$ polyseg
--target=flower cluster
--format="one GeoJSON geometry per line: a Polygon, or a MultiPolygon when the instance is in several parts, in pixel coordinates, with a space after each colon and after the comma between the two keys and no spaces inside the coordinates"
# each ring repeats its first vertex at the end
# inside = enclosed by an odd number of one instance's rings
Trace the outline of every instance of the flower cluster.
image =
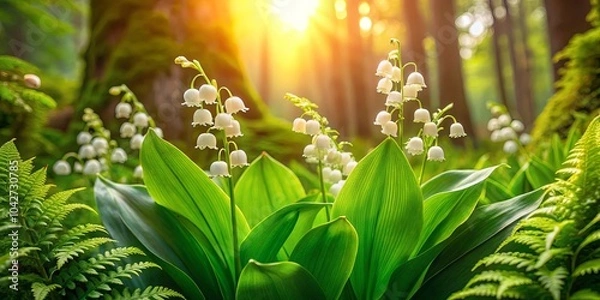
{"type": "MultiPolygon", "coordinates": [[[[76,140],[80,147],[77,153],[71,152],[64,155],[62,159],[56,162],[53,167],[53,171],[58,175],[69,175],[73,171],[87,175],[95,175],[103,171],[108,170],[111,164],[123,164],[127,161],[129,156],[126,150],[118,145],[116,140],[111,139],[111,132],[105,128],[101,119],[92,109],[86,107],[82,119],[85,123],[84,129],[78,133],[76,140]],[[68,158],[76,158],[72,168],[68,162],[68,158]]],[[[114,96],[123,95],[120,102],[115,106],[115,118],[125,120],[120,127],[120,137],[129,140],[129,150],[140,150],[145,134],[149,128],[153,127],[156,133],[162,137],[162,130],[156,126],[153,120],[147,113],[143,105],[125,85],[111,87],[109,93],[114,96]]],[[[133,177],[142,179],[142,168],[138,164],[133,171],[133,177]]]]}
{"type": "Polygon", "coordinates": [[[183,106],[195,108],[191,125],[194,127],[199,126],[207,127],[205,132],[199,134],[197,138],[195,148],[202,150],[207,149],[218,150],[218,160],[212,163],[209,170],[212,176],[230,177],[231,168],[238,167],[243,167],[248,165],[247,155],[243,150],[239,149],[233,138],[243,136],[239,121],[234,118],[234,115],[248,111],[248,109],[241,98],[233,95],[229,89],[225,87],[218,87],[216,80],[210,80],[197,60],[190,61],[182,56],[175,58],[175,63],[180,65],[184,68],[192,68],[200,72],[192,80],[189,88],[183,94],[183,106]],[[195,81],[199,78],[204,79],[205,83],[196,88],[195,81]],[[217,146],[217,136],[220,136],[222,140],[222,149],[217,146]],[[226,92],[227,98],[223,102],[220,94],[226,92]],[[209,109],[212,105],[214,107],[213,112],[209,109]],[[231,145],[236,150],[230,151],[231,145]],[[221,156],[225,152],[225,159],[221,156]]]}
{"type": "Polygon", "coordinates": [[[528,145],[531,141],[531,137],[528,133],[524,132],[525,128],[524,124],[519,120],[513,119],[504,106],[496,104],[487,104],[492,114],[492,118],[488,121],[487,128],[491,133],[490,138],[493,142],[503,142],[503,150],[505,153],[512,154],[517,152],[520,146],[528,145]]]}
{"type": "Polygon", "coordinates": [[[343,147],[350,143],[344,142],[336,142],[339,136],[338,132],[328,126],[328,121],[315,110],[319,107],[308,99],[296,96],[292,94],[286,94],[285,98],[303,110],[303,114],[294,120],[292,130],[296,132],[308,135],[312,137],[311,143],[306,146],[303,151],[303,155],[308,163],[317,164],[319,169],[320,176],[323,180],[331,185],[329,190],[334,196],[338,194],[345,182],[344,178],[348,176],[357,165],[356,161],[350,152],[343,151],[343,147]],[[305,115],[308,119],[304,119],[305,115]]]}
{"type": "Polygon", "coordinates": [[[399,42],[393,38],[391,42],[397,44],[399,48],[390,52],[387,59],[381,61],[378,65],[375,75],[381,77],[377,86],[377,92],[387,95],[385,103],[386,109],[379,112],[375,119],[374,124],[381,127],[381,133],[393,137],[399,137],[402,143],[402,130],[404,115],[404,106],[409,102],[416,102],[419,106],[414,112],[413,122],[424,124],[417,135],[407,140],[405,148],[410,155],[419,155],[427,151],[427,160],[434,161],[441,161],[445,160],[443,149],[438,144],[439,133],[442,129],[442,122],[449,118],[453,120],[449,132],[449,138],[457,138],[467,136],[461,123],[457,122],[454,116],[445,114],[452,108],[452,104],[440,109],[432,115],[422,104],[418,97],[418,93],[427,87],[423,75],[418,72],[416,64],[412,62],[403,64],[400,55],[399,42]],[[404,72],[409,66],[415,69],[404,80],[404,72]],[[395,112],[398,120],[392,120],[395,112]]]}

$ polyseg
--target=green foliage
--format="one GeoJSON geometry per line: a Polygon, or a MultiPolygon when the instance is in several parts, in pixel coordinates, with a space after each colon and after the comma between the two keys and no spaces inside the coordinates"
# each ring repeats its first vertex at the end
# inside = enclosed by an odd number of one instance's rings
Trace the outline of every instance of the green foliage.
{"type": "MultiPolygon", "coordinates": [[[[153,263],[144,261],[126,264],[124,261],[135,255],[145,255],[142,251],[134,247],[111,248],[102,253],[96,253],[101,247],[108,247],[112,240],[104,236],[106,230],[102,226],[95,224],[80,224],[70,228],[63,224],[69,214],[76,210],[94,210],[87,205],[67,202],[70,197],[81,189],[67,190],[47,196],[50,185],[46,185],[46,169],[34,171],[32,160],[22,161],[13,141],[9,141],[0,148],[0,192],[2,196],[0,200],[0,230],[9,237],[0,241],[0,259],[3,266],[0,281],[4,292],[16,299],[56,299],[62,297],[72,297],[77,299],[98,298],[107,293],[120,293],[125,280],[139,275],[145,269],[159,267],[153,263]]],[[[172,290],[162,289],[155,291],[158,296],[182,296],[172,290]]]]}
{"type": "Polygon", "coordinates": [[[600,216],[598,192],[600,188],[600,146],[597,141],[600,137],[600,117],[596,117],[591,123],[586,132],[571,151],[558,174],[565,176],[546,187],[546,197],[541,207],[520,223],[515,230],[501,245],[495,253],[479,261],[474,267],[480,271],[463,290],[454,294],[453,299],[467,298],[473,295],[501,298],[515,297],[519,298],[558,299],[597,294],[600,290],[600,282],[596,274],[600,271],[600,253],[597,242],[600,241],[600,216]]]}

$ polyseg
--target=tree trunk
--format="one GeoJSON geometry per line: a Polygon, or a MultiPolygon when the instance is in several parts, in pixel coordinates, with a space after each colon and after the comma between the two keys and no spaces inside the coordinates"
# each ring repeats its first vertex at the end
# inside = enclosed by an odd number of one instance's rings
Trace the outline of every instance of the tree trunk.
{"type": "MultiPolygon", "coordinates": [[[[548,26],[548,31],[550,42],[550,50],[553,57],[568,44],[569,40],[577,33],[581,33],[591,28],[590,24],[586,21],[586,16],[591,9],[590,0],[573,0],[569,1],[561,0],[544,0],[546,11],[548,26]]],[[[553,63],[554,73],[554,80],[556,81],[561,77],[558,71],[564,64],[563,60],[553,63]]]]}
{"type": "Polygon", "coordinates": [[[503,33],[503,26],[501,23],[502,21],[496,18],[495,14],[493,13],[495,8],[493,4],[493,0],[488,0],[488,5],[493,19],[493,23],[492,46],[494,58],[497,83],[499,95],[501,102],[509,111],[514,111],[509,103],[506,90],[506,85],[504,75],[504,65],[502,56],[502,52],[500,48],[500,37],[503,33]]]}
{"type": "MultiPolygon", "coordinates": [[[[469,108],[464,90],[464,85],[462,71],[462,63],[460,55],[456,28],[454,22],[455,18],[454,1],[442,0],[430,0],[432,11],[432,35],[436,42],[437,64],[439,80],[439,84],[440,106],[443,107],[450,103],[454,103],[454,108],[450,111],[463,125],[468,134],[474,137],[474,132],[469,108]]],[[[453,139],[454,142],[464,144],[464,139],[453,139]]]]}
{"type": "MultiPolygon", "coordinates": [[[[412,0],[404,0],[402,4],[402,8],[404,23],[407,29],[405,40],[402,46],[402,57],[405,62],[412,61],[418,65],[418,70],[425,78],[426,82],[430,82],[427,63],[427,58],[423,42],[426,37],[427,31],[427,27],[421,11],[419,8],[419,2],[412,0]]],[[[419,93],[419,98],[424,106],[430,106],[430,94],[428,89],[425,89],[419,93]]]]}

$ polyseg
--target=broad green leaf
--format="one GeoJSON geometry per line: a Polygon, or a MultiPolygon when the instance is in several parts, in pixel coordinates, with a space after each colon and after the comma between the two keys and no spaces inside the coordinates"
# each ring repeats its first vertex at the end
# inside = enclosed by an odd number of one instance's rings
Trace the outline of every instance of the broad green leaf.
{"type": "Polygon", "coordinates": [[[519,195],[531,190],[530,189],[531,187],[526,175],[527,167],[527,165],[520,167],[513,177],[508,185],[508,190],[514,195],[519,195]]]}
{"type": "Polygon", "coordinates": [[[319,285],[311,274],[301,266],[293,262],[284,262],[264,264],[251,260],[242,271],[236,293],[236,300],[275,299],[297,300],[306,299],[317,300],[326,298],[319,285]]]}
{"type": "Polygon", "coordinates": [[[424,224],[420,237],[419,244],[415,249],[415,253],[420,253],[426,250],[449,237],[457,227],[468,219],[477,204],[483,189],[485,181],[498,166],[494,166],[481,170],[456,170],[445,172],[433,178],[423,185],[423,194],[430,196],[424,200],[423,206],[424,224]],[[447,184],[446,190],[442,187],[447,184]]]}
{"type": "Polygon", "coordinates": [[[327,299],[338,299],[352,271],[358,248],[358,237],[356,232],[352,226],[345,217],[340,217],[332,221],[317,227],[306,233],[296,246],[290,257],[290,261],[296,262],[308,270],[317,280],[325,294],[327,299]]]}
{"type": "Polygon", "coordinates": [[[277,161],[267,154],[263,152],[248,168],[241,176],[235,187],[236,203],[244,214],[250,226],[253,227],[269,215],[275,211],[286,205],[291,204],[304,197],[305,193],[301,183],[297,176],[289,169],[277,161]]]}
{"type": "Polygon", "coordinates": [[[353,289],[359,299],[376,299],[381,297],[385,291],[390,277],[396,268],[407,260],[417,244],[423,221],[422,209],[423,204],[421,190],[403,152],[393,139],[388,138],[360,161],[345,183],[333,206],[332,217],[346,216],[357,232],[359,239],[359,247],[354,269],[350,279],[353,289]]]}
{"type": "Polygon", "coordinates": [[[537,190],[532,192],[520,195],[511,199],[477,208],[469,219],[463,224],[444,242],[445,248],[436,258],[430,267],[423,283],[419,290],[415,295],[414,299],[446,299],[452,293],[464,287],[474,274],[470,271],[478,260],[493,252],[497,247],[510,233],[519,220],[533,212],[540,205],[543,191],[537,190]]]}
{"type": "Polygon", "coordinates": [[[536,189],[546,185],[553,182],[554,178],[555,170],[551,169],[553,168],[535,156],[533,156],[529,162],[524,166],[526,168],[526,172],[525,172],[527,179],[533,188],[536,189]]]}
{"type": "MultiPolygon", "coordinates": [[[[144,179],[149,193],[155,202],[187,218],[207,238],[208,242],[226,263],[233,277],[234,276],[233,245],[231,214],[229,197],[216,185],[210,179],[207,175],[182,152],[171,144],[158,137],[152,129],[145,137],[140,153],[140,158],[144,174],[144,179]]],[[[243,239],[250,230],[243,215],[236,208],[239,240],[243,239]]]]}
{"type": "Polygon", "coordinates": [[[513,196],[508,188],[498,181],[489,177],[485,185],[485,197],[489,203],[485,204],[489,204],[509,199],[513,197],[513,196]]]}
{"type": "MultiPolygon", "coordinates": [[[[240,248],[242,264],[244,264],[251,259],[268,263],[277,261],[277,255],[285,244],[292,234],[302,236],[312,228],[312,222],[319,211],[329,204],[308,202],[302,203],[291,204],[284,207],[275,212],[256,225],[241,244],[240,248]]],[[[287,252],[286,259],[295,245],[295,244],[295,242],[287,252]]]]}
{"type": "MultiPolygon", "coordinates": [[[[204,293],[211,298],[219,299],[223,297],[219,290],[216,276],[205,251],[200,246],[186,229],[177,222],[173,213],[156,204],[150,197],[143,186],[130,186],[117,184],[100,177],[96,180],[94,191],[97,205],[103,223],[112,237],[119,241],[121,246],[134,246],[141,249],[162,267],[163,271],[175,282],[186,297],[192,299],[204,299],[204,293]],[[198,268],[188,268],[195,265],[201,266],[198,268]],[[200,288],[195,282],[204,286],[200,288]]],[[[232,278],[224,278],[227,280],[232,282],[232,278]]]]}

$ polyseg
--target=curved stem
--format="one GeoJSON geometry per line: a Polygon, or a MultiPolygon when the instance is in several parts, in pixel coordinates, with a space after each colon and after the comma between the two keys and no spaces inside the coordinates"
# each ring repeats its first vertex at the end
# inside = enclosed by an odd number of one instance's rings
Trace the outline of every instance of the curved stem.
{"type": "Polygon", "coordinates": [[[424,176],[424,172],[426,165],[427,157],[426,153],[428,149],[427,150],[427,146],[424,151],[424,153],[421,165],[420,173],[418,181],[419,183],[419,187],[422,183],[422,181],[424,176]]]}
{"type": "MultiPolygon", "coordinates": [[[[323,173],[323,162],[320,160],[318,160],[318,172],[320,184],[321,193],[323,198],[323,203],[328,203],[327,201],[327,197],[326,193],[325,188],[323,173]]],[[[325,206],[326,211],[327,221],[330,221],[330,217],[329,206],[325,206]]]]}

